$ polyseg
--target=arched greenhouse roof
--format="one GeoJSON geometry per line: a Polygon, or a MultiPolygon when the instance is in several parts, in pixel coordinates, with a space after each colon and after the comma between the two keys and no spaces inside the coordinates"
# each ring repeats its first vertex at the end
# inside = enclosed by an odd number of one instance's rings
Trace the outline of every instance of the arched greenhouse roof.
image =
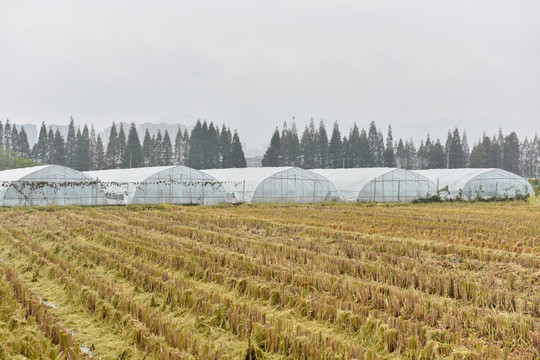
{"type": "Polygon", "coordinates": [[[441,192],[441,196],[453,198],[460,196],[467,200],[473,199],[478,197],[483,198],[489,198],[496,197],[501,198],[508,197],[512,198],[521,195],[525,196],[534,193],[531,185],[523,178],[513,173],[497,168],[462,168],[458,169],[441,169],[415,170],[416,173],[426,176],[435,183],[439,190],[444,190],[447,186],[448,192],[441,192]]]}
{"type": "Polygon", "coordinates": [[[128,169],[115,169],[85,172],[90,176],[102,183],[109,204],[152,204],[161,203],[184,204],[216,204],[226,201],[226,191],[216,179],[200,171],[184,166],[162,166],[158,167],[134,168],[128,169]]]}
{"type": "Polygon", "coordinates": [[[104,194],[100,186],[91,177],[73,169],[58,165],[46,165],[15,169],[0,171],[0,205],[5,206],[19,206],[34,205],[38,206],[51,205],[105,205],[107,202],[104,194]]]}
{"type": "Polygon", "coordinates": [[[406,202],[432,195],[436,193],[436,188],[432,181],[423,176],[404,169],[396,168],[349,168],[347,169],[316,169],[310,170],[329,179],[335,186],[341,199],[348,201],[357,201],[364,202],[368,201],[383,202],[406,202]]]}
{"type": "Polygon", "coordinates": [[[308,170],[292,167],[264,167],[260,168],[211,169],[202,171],[214,177],[223,184],[229,196],[229,201],[236,202],[271,203],[312,203],[337,200],[337,193],[335,187],[325,178],[308,170]]]}

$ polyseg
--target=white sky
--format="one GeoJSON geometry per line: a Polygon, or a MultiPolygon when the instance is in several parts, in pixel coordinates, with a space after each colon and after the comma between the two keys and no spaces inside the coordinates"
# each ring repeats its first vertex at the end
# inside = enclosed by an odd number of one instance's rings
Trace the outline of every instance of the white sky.
{"type": "Polygon", "coordinates": [[[325,120],[328,132],[336,119],[345,133],[355,120],[360,127],[367,127],[373,119],[385,132],[389,123],[394,127],[394,136],[423,138],[428,131],[443,140],[449,127],[466,128],[471,144],[485,129],[490,135],[501,125],[505,133],[515,129],[521,138],[540,131],[540,2],[535,0],[415,1],[392,0],[350,1],[329,0],[303,1],[73,1],[47,1],[1,0],[0,5],[0,119],[18,123],[66,124],[72,114],[78,123],[94,123],[99,130],[114,121],[155,122],[165,117],[189,124],[200,118],[237,128],[248,148],[262,147],[268,143],[274,128],[295,117],[300,132],[311,117],[325,120]]]}

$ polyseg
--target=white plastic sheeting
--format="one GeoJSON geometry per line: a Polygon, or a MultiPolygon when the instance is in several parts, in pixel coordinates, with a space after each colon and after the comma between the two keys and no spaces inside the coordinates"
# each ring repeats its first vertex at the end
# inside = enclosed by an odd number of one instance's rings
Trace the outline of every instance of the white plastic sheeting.
{"type": "Polygon", "coordinates": [[[48,165],[44,166],[40,166],[0,171],[0,206],[35,206],[58,205],[105,205],[107,202],[100,185],[87,175],[75,170],[65,167],[57,165],[48,165]]]}
{"type": "Polygon", "coordinates": [[[415,170],[416,173],[426,176],[435,183],[440,191],[448,187],[448,192],[444,191],[439,192],[442,198],[453,198],[460,197],[465,200],[472,200],[478,198],[513,198],[520,194],[524,196],[534,193],[531,185],[523,178],[515,174],[501,169],[491,168],[463,168],[459,169],[441,169],[415,170]]]}
{"type": "Polygon", "coordinates": [[[130,169],[118,169],[84,172],[101,183],[109,204],[155,204],[159,203],[182,204],[193,204],[210,205],[225,202],[226,196],[224,188],[211,176],[194,169],[182,166],[165,166],[161,167],[134,168],[130,169]]]}
{"type": "Polygon", "coordinates": [[[264,167],[260,168],[213,169],[202,171],[214,177],[224,185],[229,197],[228,202],[267,203],[314,203],[337,200],[338,196],[334,185],[325,178],[308,170],[292,167],[264,167]]]}
{"type": "Polygon", "coordinates": [[[407,170],[396,168],[351,168],[347,169],[313,169],[312,171],[325,177],[331,181],[335,186],[341,199],[345,201],[357,202],[409,202],[422,197],[430,196],[436,193],[436,188],[434,183],[425,177],[407,170]]]}

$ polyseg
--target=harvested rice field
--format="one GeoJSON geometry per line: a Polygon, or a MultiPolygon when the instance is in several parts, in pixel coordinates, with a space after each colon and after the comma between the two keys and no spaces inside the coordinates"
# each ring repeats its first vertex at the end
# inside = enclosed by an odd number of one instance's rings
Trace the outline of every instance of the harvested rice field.
{"type": "Polygon", "coordinates": [[[262,205],[192,207],[166,206],[4,208],[0,210],[0,359],[425,359],[540,359],[540,205],[531,201],[483,203],[262,205]]]}

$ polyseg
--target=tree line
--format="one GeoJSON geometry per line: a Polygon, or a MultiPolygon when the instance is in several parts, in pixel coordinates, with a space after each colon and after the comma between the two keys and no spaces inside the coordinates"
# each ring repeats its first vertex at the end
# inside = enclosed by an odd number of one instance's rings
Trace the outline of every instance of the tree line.
{"type": "Polygon", "coordinates": [[[127,137],[122,123],[118,128],[113,121],[107,145],[105,149],[100,135],[96,135],[93,125],[75,128],[74,119],[70,118],[66,140],[58,129],[48,128],[43,121],[40,129],[37,143],[30,149],[26,132],[23,128],[19,131],[7,121],[4,126],[0,120],[0,168],[12,168],[25,166],[51,164],[63,165],[80,171],[158,166],[179,165],[189,166],[196,169],[246,167],[246,162],[238,133],[223,125],[221,131],[211,123],[198,121],[191,132],[178,130],[173,143],[167,130],[162,134],[159,129],[156,135],[151,136],[147,128],[141,145],[134,122],[128,128],[127,137]]]}
{"type": "Polygon", "coordinates": [[[429,135],[416,147],[412,139],[394,141],[391,126],[389,126],[385,139],[381,130],[372,121],[367,131],[354,124],[347,136],[342,136],[336,121],[329,139],[323,120],[321,120],[317,128],[312,118],[299,138],[295,123],[290,128],[285,122],[281,131],[276,127],[262,161],[262,166],[295,166],[308,169],[317,168],[397,167],[407,169],[456,168],[499,168],[528,177],[538,177],[540,170],[540,139],[536,134],[532,140],[525,138],[521,143],[514,131],[505,136],[500,129],[497,136],[488,136],[484,134],[482,138],[475,141],[471,150],[465,130],[461,135],[457,128],[448,132],[444,146],[440,139],[432,140],[429,135]]]}

